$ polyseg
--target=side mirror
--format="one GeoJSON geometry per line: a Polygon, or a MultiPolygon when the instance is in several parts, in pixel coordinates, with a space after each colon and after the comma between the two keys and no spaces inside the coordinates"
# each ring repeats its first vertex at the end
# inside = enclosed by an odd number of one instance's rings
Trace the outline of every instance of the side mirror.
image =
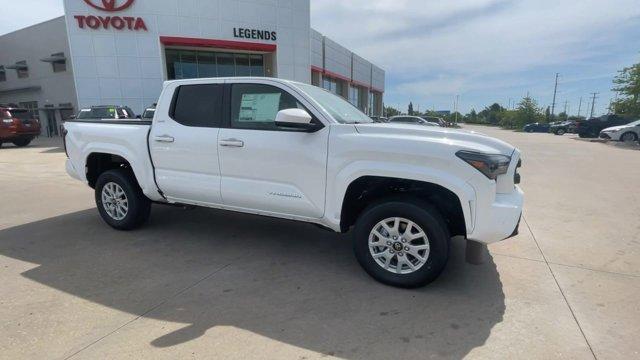
{"type": "Polygon", "coordinates": [[[311,131],[317,129],[317,125],[313,123],[313,119],[311,115],[306,111],[302,109],[294,108],[279,111],[276,116],[275,122],[276,126],[287,128],[298,129],[302,130],[311,131]]]}

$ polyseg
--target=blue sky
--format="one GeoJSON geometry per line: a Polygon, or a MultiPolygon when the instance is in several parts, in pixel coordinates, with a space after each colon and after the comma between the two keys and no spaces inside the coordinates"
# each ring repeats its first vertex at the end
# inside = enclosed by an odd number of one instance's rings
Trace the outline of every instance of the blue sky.
{"type": "MultiPolygon", "coordinates": [[[[313,27],[382,67],[387,71],[386,104],[405,108],[410,100],[421,109],[450,110],[456,94],[461,96],[460,108],[464,113],[473,108],[480,110],[495,101],[507,106],[509,99],[519,100],[529,92],[543,107],[551,104],[555,72],[561,73],[558,101],[559,110],[563,110],[565,101],[569,102],[570,113],[577,114],[579,99],[583,97],[582,115],[587,111],[590,93],[600,92],[595,113],[604,113],[611,97],[611,82],[618,69],[640,61],[640,8],[638,0],[450,0],[311,0],[313,27]]],[[[0,21],[0,35],[5,33],[62,15],[62,0],[22,0],[12,3],[12,15],[0,21]]]]}

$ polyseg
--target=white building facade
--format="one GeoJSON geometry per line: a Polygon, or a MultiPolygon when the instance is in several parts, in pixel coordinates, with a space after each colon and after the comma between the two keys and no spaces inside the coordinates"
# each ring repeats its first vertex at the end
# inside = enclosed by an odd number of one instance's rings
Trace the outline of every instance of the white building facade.
{"type": "Polygon", "coordinates": [[[382,97],[385,85],[385,75],[383,70],[310,28],[310,0],[64,0],[65,16],[0,37],[0,103],[10,103],[32,108],[37,112],[48,134],[56,134],[55,128],[75,109],[97,105],[125,105],[139,113],[158,99],[164,81],[185,78],[235,76],[265,76],[289,79],[321,86],[342,96],[370,115],[377,116],[382,113],[382,97]]]}

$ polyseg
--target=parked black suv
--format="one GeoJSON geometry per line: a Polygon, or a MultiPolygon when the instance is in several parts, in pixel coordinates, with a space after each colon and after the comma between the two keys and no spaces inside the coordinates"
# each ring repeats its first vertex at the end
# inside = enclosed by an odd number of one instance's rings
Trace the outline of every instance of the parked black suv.
{"type": "Polygon", "coordinates": [[[551,125],[549,132],[556,134],[554,135],[559,135],[561,136],[567,133],[575,133],[576,131],[576,121],[570,120],[569,121],[565,121],[560,123],[558,123],[551,125]]]}
{"type": "Polygon", "coordinates": [[[576,127],[577,125],[576,131],[581,138],[597,138],[603,129],[615,126],[625,125],[631,122],[633,118],[626,117],[619,115],[607,115],[596,118],[590,118],[592,119],[577,122],[576,127]]]}

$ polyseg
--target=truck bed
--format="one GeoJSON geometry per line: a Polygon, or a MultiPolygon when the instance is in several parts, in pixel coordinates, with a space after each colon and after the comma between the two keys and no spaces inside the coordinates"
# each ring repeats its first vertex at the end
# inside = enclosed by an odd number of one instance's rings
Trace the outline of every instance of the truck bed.
{"type": "Polygon", "coordinates": [[[76,120],[67,121],[64,125],[66,134],[64,140],[69,159],[67,167],[68,172],[76,178],[82,181],[87,181],[85,170],[88,159],[96,154],[112,154],[127,159],[145,195],[154,200],[159,201],[163,200],[155,182],[154,171],[148,145],[148,139],[152,122],[143,120],[76,120]]]}

